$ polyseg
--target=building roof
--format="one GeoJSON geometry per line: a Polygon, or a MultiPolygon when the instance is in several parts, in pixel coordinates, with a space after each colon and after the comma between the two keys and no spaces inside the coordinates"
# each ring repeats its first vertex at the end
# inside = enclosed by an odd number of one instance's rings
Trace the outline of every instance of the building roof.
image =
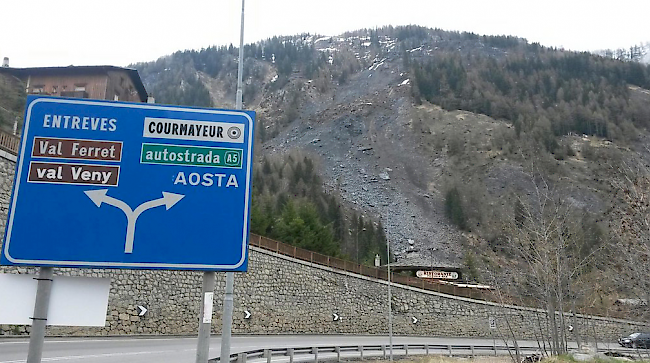
{"type": "Polygon", "coordinates": [[[31,75],[72,75],[87,74],[106,73],[110,71],[115,71],[124,72],[128,74],[134,85],[142,102],[146,102],[148,95],[144,85],[136,69],[105,65],[104,65],[102,66],[78,66],[56,67],[40,67],[22,68],[0,67],[0,73],[5,73],[13,75],[19,78],[24,78],[31,75]]]}
{"type": "Polygon", "coordinates": [[[391,262],[391,269],[396,271],[403,270],[460,270],[462,266],[455,263],[443,262],[437,259],[434,259],[430,256],[422,256],[419,252],[409,251],[404,258],[400,258],[395,262],[391,262]]]}

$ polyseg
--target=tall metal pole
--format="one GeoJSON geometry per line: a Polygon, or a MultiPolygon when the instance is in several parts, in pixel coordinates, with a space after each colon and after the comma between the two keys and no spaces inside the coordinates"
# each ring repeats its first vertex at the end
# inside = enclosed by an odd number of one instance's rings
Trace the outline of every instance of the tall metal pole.
{"type": "Polygon", "coordinates": [[[387,257],[388,263],[387,261],[388,281],[388,324],[389,334],[390,362],[394,361],[393,360],[393,337],[392,314],[392,303],[391,284],[390,255],[390,250],[389,227],[390,224],[387,218],[387,234],[386,232],[387,240],[387,257]]]}
{"type": "MultiPolygon", "coordinates": [[[[224,298],[224,310],[222,320],[223,324],[221,344],[221,349],[220,362],[225,363],[229,363],[231,342],[233,307],[234,283],[234,272],[226,272],[226,288],[224,298]]],[[[238,72],[236,99],[236,109],[240,111],[243,107],[243,101],[242,103],[243,93],[242,87],[243,79],[244,38],[244,19],[245,1],[242,0],[241,20],[240,39],[239,51],[238,72]]]]}
{"type": "Polygon", "coordinates": [[[222,322],[223,329],[222,327],[221,349],[220,362],[228,363],[229,361],[230,354],[232,326],[233,311],[234,279],[234,272],[226,272],[226,288],[225,292],[222,322]]]}
{"type": "Polygon", "coordinates": [[[32,318],[32,325],[28,350],[27,363],[40,363],[41,361],[49,303],[53,278],[53,267],[40,267],[39,274],[37,280],[37,290],[33,316],[32,318]]]}
{"type": "Polygon", "coordinates": [[[241,111],[242,107],[242,100],[243,92],[242,88],[243,66],[243,59],[244,37],[244,0],[242,0],[241,20],[240,39],[239,53],[238,72],[238,78],[236,98],[236,109],[241,111]]]}
{"type": "Polygon", "coordinates": [[[207,363],[209,358],[209,348],[212,318],[212,307],[216,282],[216,273],[212,271],[206,271],[203,275],[201,301],[201,307],[199,317],[199,327],[197,348],[196,355],[196,363],[207,363]]]}
{"type": "Polygon", "coordinates": [[[356,262],[358,265],[359,261],[359,247],[358,242],[359,244],[358,237],[359,237],[358,230],[358,225],[357,223],[355,230],[356,228],[356,262]]]}

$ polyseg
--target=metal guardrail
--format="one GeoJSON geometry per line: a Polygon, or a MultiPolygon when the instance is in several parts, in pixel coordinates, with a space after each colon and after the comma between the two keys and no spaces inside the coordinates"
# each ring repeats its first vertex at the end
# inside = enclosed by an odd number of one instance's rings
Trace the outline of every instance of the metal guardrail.
{"type": "MultiPolygon", "coordinates": [[[[341,361],[341,359],[388,358],[390,354],[390,345],[350,345],[348,346],[325,346],[261,349],[231,354],[229,363],[273,363],[286,362],[290,363],[299,362],[341,361]]],[[[490,345],[492,346],[421,344],[393,344],[392,349],[393,357],[399,357],[434,354],[438,355],[459,356],[494,355],[508,353],[508,347],[500,345],[490,345]]],[[[538,347],[520,347],[520,351],[529,351],[533,353],[540,351],[538,347]]],[[[220,362],[220,358],[215,358],[208,361],[215,363],[220,362]]]]}
{"type": "MultiPolygon", "coordinates": [[[[347,346],[325,346],[303,347],[260,349],[236,353],[230,355],[229,363],[281,363],[335,361],[346,359],[380,358],[387,359],[390,353],[390,345],[351,345],[347,346]]],[[[443,355],[451,357],[458,356],[467,357],[515,354],[515,347],[501,344],[485,345],[472,345],[462,344],[458,345],[424,344],[393,344],[393,357],[402,357],[420,355],[443,355]]],[[[519,349],[521,356],[541,354],[541,348],[536,345],[520,345],[519,349]]],[[[615,347],[617,348],[599,348],[597,352],[615,352],[630,355],[639,355],[640,353],[632,349],[615,347]]],[[[208,361],[214,363],[220,362],[220,358],[213,358],[208,361]]]]}
{"type": "MultiPolygon", "coordinates": [[[[387,270],[358,264],[358,263],[324,255],[254,234],[250,233],[249,245],[251,245],[277,253],[304,261],[365,276],[387,281],[388,277],[387,270]]],[[[490,292],[476,288],[452,286],[440,284],[423,279],[396,274],[391,272],[391,282],[446,294],[480,300],[498,302],[490,292]]]]}
{"type": "Polygon", "coordinates": [[[19,147],[20,142],[20,138],[19,138],[4,131],[0,130],[0,149],[10,152],[17,155],[19,147]]]}

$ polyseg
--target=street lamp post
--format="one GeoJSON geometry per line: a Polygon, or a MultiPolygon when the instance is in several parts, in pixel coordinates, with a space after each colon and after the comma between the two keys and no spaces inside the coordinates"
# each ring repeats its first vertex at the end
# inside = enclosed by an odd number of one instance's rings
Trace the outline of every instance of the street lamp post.
{"type": "Polygon", "coordinates": [[[355,260],[358,265],[359,261],[359,248],[358,244],[359,238],[359,229],[358,220],[357,223],[355,230],[356,232],[356,244],[355,242],[356,250],[356,258],[355,260]]]}
{"type": "Polygon", "coordinates": [[[438,249],[435,247],[431,247],[429,248],[431,259],[431,266],[430,270],[432,274],[433,273],[434,267],[434,252],[438,249]]]}
{"type": "MultiPolygon", "coordinates": [[[[222,333],[220,362],[229,362],[230,356],[231,345],[232,325],[234,305],[234,272],[226,272],[226,282],[223,306],[222,327],[222,333]]],[[[239,48],[236,100],[236,110],[243,110],[243,87],[242,83],[243,78],[244,38],[244,30],[245,0],[241,0],[241,7],[240,41],[239,48]]]]}
{"type": "MultiPolygon", "coordinates": [[[[360,262],[359,257],[359,225],[357,225],[355,229],[356,231],[356,261],[359,265],[360,262]]],[[[363,229],[362,227],[362,232],[365,232],[366,230],[365,226],[363,229]]]]}

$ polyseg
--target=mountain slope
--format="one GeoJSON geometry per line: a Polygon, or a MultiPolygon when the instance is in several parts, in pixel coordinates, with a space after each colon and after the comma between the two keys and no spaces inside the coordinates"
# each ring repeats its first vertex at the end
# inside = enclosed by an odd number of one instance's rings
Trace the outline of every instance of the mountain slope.
{"type": "MultiPolygon", "coordinates": [[[[568,202],[581,253],[605,259],[604,248],[616,238],[610,234],[611,210],[620,206],[612,183],[622,162],[632,164],[646,157],[650,111],[650,68],[641,64],[542,47],[515,37],[489,37],[410,26],[356,31],[333,37],[305,35],[272,39],[245,47],[244,106],[258,112],[256,159],[261,160],[272,155],[290,155],[297,150],[313,159],[328,194],[337,198],[345,207],[382,224],[397,258],[428,261],[434,266],[464,266],[466,278],[485,281],[489,274],[505,273],[501,267],[518,265],[509,243],[522,219],[521,206],[533,202],[540,185],[550,185],[556,199],[568,202]]],[[[161,91],[157,101],[232,108],[235,92],[236,48],[212,48],[200,51],[180,52],[152,63],[137,65],[150,89],[161,91]],[[174,92],[191,92],[210,95],[210,99],[174,98],[174,92]]],[[[343,249],[351,253],[360,230],[344,224],[343,249]]],[[[611,285],[589,294],[616,296],[627,292],[611,285]]],[[[602,275],[607,275],[607,260],[599,260],[602,275]]]]}

